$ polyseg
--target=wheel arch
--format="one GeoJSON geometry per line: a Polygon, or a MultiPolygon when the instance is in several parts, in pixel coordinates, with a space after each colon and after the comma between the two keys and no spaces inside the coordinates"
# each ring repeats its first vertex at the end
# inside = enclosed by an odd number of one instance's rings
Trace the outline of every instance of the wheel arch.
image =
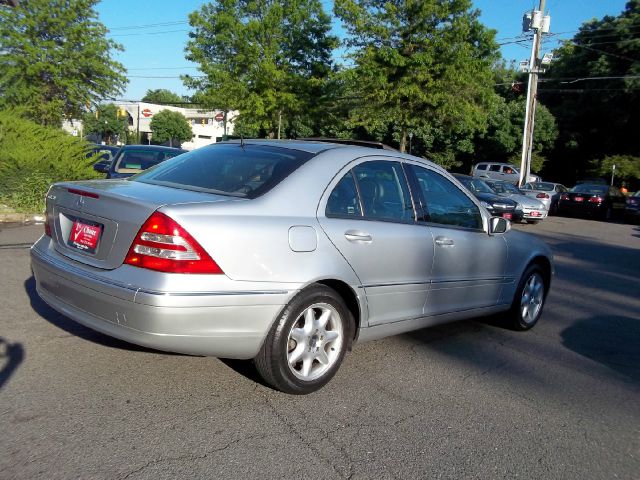
{"type": "Polygon", "coordinates": [[[351,341],[356,341],[359,332],[363,315],[361,309],[360,302],[356,293],[348,284],[343,281],[335,279],[324,279],[314,282],[317,284],[323,285],[335,291],[343,300],[347,308],[353,316],[354,322],[354,330],[351,341]]]}
{"type": "Polygon", "coordinates": [[[535,265],[540,266],[543,272],[544,276],[543,278],[545,282],[548,291],[550,287],[553,274],[553,268],[550,259],[542,255],[538,255],[530,261],[528,266],[535,265]]]}

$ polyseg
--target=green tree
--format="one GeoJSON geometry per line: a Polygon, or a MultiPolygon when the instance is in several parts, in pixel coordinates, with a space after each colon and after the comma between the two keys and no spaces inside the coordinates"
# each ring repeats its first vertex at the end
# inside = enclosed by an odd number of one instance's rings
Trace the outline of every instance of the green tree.
{"type": "Polygon", "coordinates": [[[112,59],[112,50],[122,50],[120,45],[106,38],[107,29],[99,20],[94,7],[98,0],[30,0],[19,2],[16,8],[0,8],[0,108],[15,106],[25,107],[30,117],[39,123],[59,126],[64,116],[71,118],[80,118],[88,103],[96,103],[104,98],[122,92],[127,81],[121,64],[112,59]]]}
{"type": "Polygon", "coordinates": [[[354,67],[351,77],[359,102],[351,111],[351,121],[369,131],[389,132],[402,151],[407,151],[409,134],[413,134],[414,154],[418,148],[423,153],[445,164],[453,164],[455,151],[473,151],[473,134],[486,128],[488,106],[494,97],[491,65],[497,58],[497,46],[494,40],[495,32],[487,29],[478,21],[479,11],[471,9],[471,0],[442,1],[438,0],[335,0],[335,11],[349,34],[345,44],[350,48],[354,67]]]}
{"type": "Polygon", "coordinates": [[[192,139],[193,135],[191,126],[185,117],[179,112],[166,109],[155,114],[150,123],[150,127],[152,131],[154,142],[160,143],[169,142],[171,147],[175,143],[181,143],[192,139]]]}
{"type": "MultiPolygon", "coordinates": [[[[521,158],[526,100],[521,98],[508,101],[501,97],[493,105],[489,114],[487,131],[479,136],[476,143],[475,161],[489,160],[494,161],[508,161],[519,165],[521,158]]],[[[553,116],[543,104],[537,104],[534,126],[534,139],[532,155],[532,170],[539,173],[546,159],[547,153],[553,149],[558,133],[557,125],[553,116]]]]}
{"type": "Polygon", "coordinates": [[[556,176],[571,181],[584,176],[588,176],[592,160],[614,155],[640,157],[640,144],[637,139],[640,122],[640,54],[640,0],[628,1],[623,12],[617,16],[609,16],[584,23],[572,39],[566,42],[554,52],[557,57],[546,76],[546,82],[539,86],[538,96],[551,110],[558,122],[560,133],[557,149],[549,166],[554,168],[556,176]]]}
{"type": "Polygon", "coordinates": [[[146,93],[142,100],[144,102],[167,105],[179,106],[183,104],[188,100],[171,91],[166,89],[157,89],[153,90],[149,89],[146,93]]]}
{"type": "Polygon", "coordinates": [[[98,106],[94,112],[87,112],[83,118],[83,127],[85,135],[94,134],[98,135],[109,144],[113,143],[117,140],[124,141],[126,135],[128,124],[128,120],[126,116],[119,116],[118,107],[112,104],[98,106]]]}
{"type": "Polygon", "coordinates": [[[280,132],[294,133],[310,110],[315,109],[319,100],[323,83],[331,68],[331,53],[338,40],[329,34],[331,19],[323,10],[319,0],[216,0],[190,15],[190,23],[193,28],[187,48],[187,58],[197,63],[206,78],[183,77],[186,86],[198,90],[193,100],[208,107],[227,111],[239,109],[242,124],[245,129],[261,131],[272,138],[280,132]]]}
{"type": "Polygon", "coordinates": [[[91,168],[95,158],[87,158],[89,144],[80,138],[72,136],[60,128],[40,125],[24,117],[24,111],[13,109],[9,110],[0,110],[0,200],[19,211],[34,212],[43,212],[46,191],[51,183],[68,180],[78,180],[96,178],[101,176],[91,168]]]}
{"type": "Polygon", "coordinates": [[[593,175],[602,177],[609,178],[613,172],[618,184],[623,181],[628,182],[640,181],[640,157],[636,157],[629,155],[612,155],[599,159],[590,161],[591,172],[593,175]],[[615,171],[612,169],[615,164],[615,171]]]}

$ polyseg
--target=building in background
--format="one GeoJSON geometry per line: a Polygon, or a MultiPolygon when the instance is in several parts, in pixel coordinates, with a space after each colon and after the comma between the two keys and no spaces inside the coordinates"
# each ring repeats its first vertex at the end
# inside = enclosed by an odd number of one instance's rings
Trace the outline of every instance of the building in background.
{"type": "MultiPolygon", "coordinates": [[[[225,120],[225,112],[218,110],[211,111],[141,102],[115,102],[116,107],[122,112],[126,112],[130,132],[134,133],[139,132],[140,143],[151,143],[153,136],[150,125],[155,114],[163,110],[170,110],[180,112],[187,120],[191,126],[193,134],[191,141],[182,143],[181,147],[187,150],[192,150],[221,140],[226,136],[233,136],[234,126],[233,120],[239,115],[237,111],[227,112],[225,120]]],[[[75,136],[84,135],[82,120],[64,120],[62,128],[75,136]]]]}
{"type": "Polygon", "coordinates": [[[233,120],[238,115],[238,111],[227,112],[225,120],[225,112],[218,110],[211,111],[141,102],[115,102],[116,106],[125,110],[129,118],[129,128],[131,132],[140,132],[141,143],[148,143],[152,138],[152,132],[150,126],[153,116],[162,110],[169,110],[176,111],[184,115],[190,124],[194,135],[191,141],[182,144],[182,148],[189,150],[220,141],[227,135],[233,135],[233,120]]]}

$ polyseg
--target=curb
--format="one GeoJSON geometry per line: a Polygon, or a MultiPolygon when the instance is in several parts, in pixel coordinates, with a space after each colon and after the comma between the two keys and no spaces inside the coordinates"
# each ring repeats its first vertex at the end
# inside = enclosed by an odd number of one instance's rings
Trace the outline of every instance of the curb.
{"type": "Polygon", "coordinates": [[[0,224],[9,223],[33,224],[37,224],[44,223],[45,217],[41,214],[34,214],[12,213],[5,213],[0,215],[0,224]]]}

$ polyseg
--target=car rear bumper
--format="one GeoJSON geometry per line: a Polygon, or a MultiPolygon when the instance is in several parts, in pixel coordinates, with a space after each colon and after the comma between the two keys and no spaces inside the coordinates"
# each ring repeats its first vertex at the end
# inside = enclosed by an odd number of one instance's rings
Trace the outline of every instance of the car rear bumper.
{"type": "Polygon", "coordinates": [[[561,213],[580,216],[589,215],[597,215],[604,211],[606,207],[602,204],[586,202],[578,203],[574,202],[570,203],[562,201],[558,203],[558,211],[561,213]]]}
{"type": "Polygon", "coordinates": [[[157,292],[130,285],[119,284],[91,275],[84,275],[82,270],[55,255],[39,241],[31,248],[31,263],[38,293],[44,301],[53,308],[76,322],[107,335],[139,345],[166,351],[188,354],[243,359],[253,358],[258,352],[274,320],[296,290],[268,290],[213,292],[157,292]]]}
{"type": "Polygon", "coordinates": [[[541,220],[547,217],[548,216],[548,212],[547,210],[539,209],[525,209],[527,208],[523,209],[523,218],[527,220],[541,220]]]}

